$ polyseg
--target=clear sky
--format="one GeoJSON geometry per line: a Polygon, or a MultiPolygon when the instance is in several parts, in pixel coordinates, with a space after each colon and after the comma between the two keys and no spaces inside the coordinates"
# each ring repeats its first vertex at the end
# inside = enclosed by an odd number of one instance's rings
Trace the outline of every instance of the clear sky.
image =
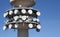
{"type": "MultiPolygon", "coordinates": [[[[40,32],[36,32],[34,28],[34,30],[29,30],[29,37],[60,37],[60,0],[36,0],[36,4],[33,8],[37,9],[41,12],[41,16],[38,18],[40,18],[40,22],[42,27],[40,32]]],[[[4,23],[5,18],[3,16],[4,11],[8,9],[12,8],[12,7],[9,2],[9,0],[0,0],[0,37],[17,37],[17,31],[16,31],[9,29],[5,31],[2,30],[2,25],[3,27],[4,23]]]]}

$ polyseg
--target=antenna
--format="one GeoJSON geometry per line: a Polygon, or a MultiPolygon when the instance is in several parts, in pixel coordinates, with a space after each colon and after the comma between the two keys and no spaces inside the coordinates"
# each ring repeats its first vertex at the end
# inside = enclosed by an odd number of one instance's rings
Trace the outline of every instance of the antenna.
{"type": "Polygon", "coordinates": [[[38,16],[42,15],[41,14],[38,10],[31,8],[31,7],[35,5],[35,1],[33,0],[10,0],[10,4],[14,6],[14,8],[8,10],[4,13],[4,17],[7,18],[7,19],[4,26],[3,25],[3,30],[5,30],[9,28],[10,29],[18,30],[18,37],[28,37],[28,30],[31,29],[36,29],[37,32],[39,32],[41,28],[41,24],[40,23],[38,18],[37,20],[38,16]]]}

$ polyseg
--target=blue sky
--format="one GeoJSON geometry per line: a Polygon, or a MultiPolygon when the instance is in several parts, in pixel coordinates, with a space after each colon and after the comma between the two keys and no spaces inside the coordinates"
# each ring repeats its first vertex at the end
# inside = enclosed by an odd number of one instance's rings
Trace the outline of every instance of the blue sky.
{"type": "MultiPolygon", "coordinates": [[[[37,10],[41,11],[41,16],[38,18],[40,18],[40,22],[42,27],[40,32],[36,32],[34,28],[34,30],[29,30],[29,37],[60,37],[60,0],[36,0],[36,5],[32,8],[39,9],[37,10]]],[[[9,31],[9,29],[5,31],[2,30],[2,25],[3,27],[4,23],[5,18],[3,16],[4,11],[8,9],[12,8],[12,7],[9,2],[9,0],[1,0],[0,3],[0,37],[17,37],[17,31],[12,30],[10,29],[9,31]]]]}

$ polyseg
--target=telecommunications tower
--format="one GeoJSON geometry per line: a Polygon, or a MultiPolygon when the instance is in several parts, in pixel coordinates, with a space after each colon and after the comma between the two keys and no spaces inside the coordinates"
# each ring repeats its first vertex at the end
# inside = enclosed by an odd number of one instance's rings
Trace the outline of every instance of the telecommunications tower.
{"type": "Polygon", "coordinates": [[[17,29],[18,33],[17,31],[18,34],[18,37],[28,37],[28,30],[31,29],[36,29],[37,32],[39,32],[41,28],[40,21],[39,23],[38,15],[39,17],[41,13],[37,10],[32,8],[32,6],[36,5],[35,4],[35,0],[10,0],[10,3],[13,7],[14,5],[14,8],[6,10],[4,14],[4,17],[8,19],[5,21],[5,25],[3,26],[3,30],[5,30],[9,28],[10,29],[17,29]]]}

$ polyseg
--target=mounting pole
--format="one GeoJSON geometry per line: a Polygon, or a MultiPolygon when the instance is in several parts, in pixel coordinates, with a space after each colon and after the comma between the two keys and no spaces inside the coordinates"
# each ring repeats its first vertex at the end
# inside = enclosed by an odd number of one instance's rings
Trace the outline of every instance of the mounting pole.
{"type": "Polygon", "coordinates": [[[18,34],[17,32],[18,36],[19,37],[28,37],[29,33],[28,35],[28,24],[27,24],[23,22],[24,23],[22,23],[19,25],[17,31],[18,29],[18,34]]]}
{"type": "Polygon", "coordinates": [[[18,37],[28,37],[28,30],[24,29],[25,30],[19,30],[18,28],[18,37]]]}

